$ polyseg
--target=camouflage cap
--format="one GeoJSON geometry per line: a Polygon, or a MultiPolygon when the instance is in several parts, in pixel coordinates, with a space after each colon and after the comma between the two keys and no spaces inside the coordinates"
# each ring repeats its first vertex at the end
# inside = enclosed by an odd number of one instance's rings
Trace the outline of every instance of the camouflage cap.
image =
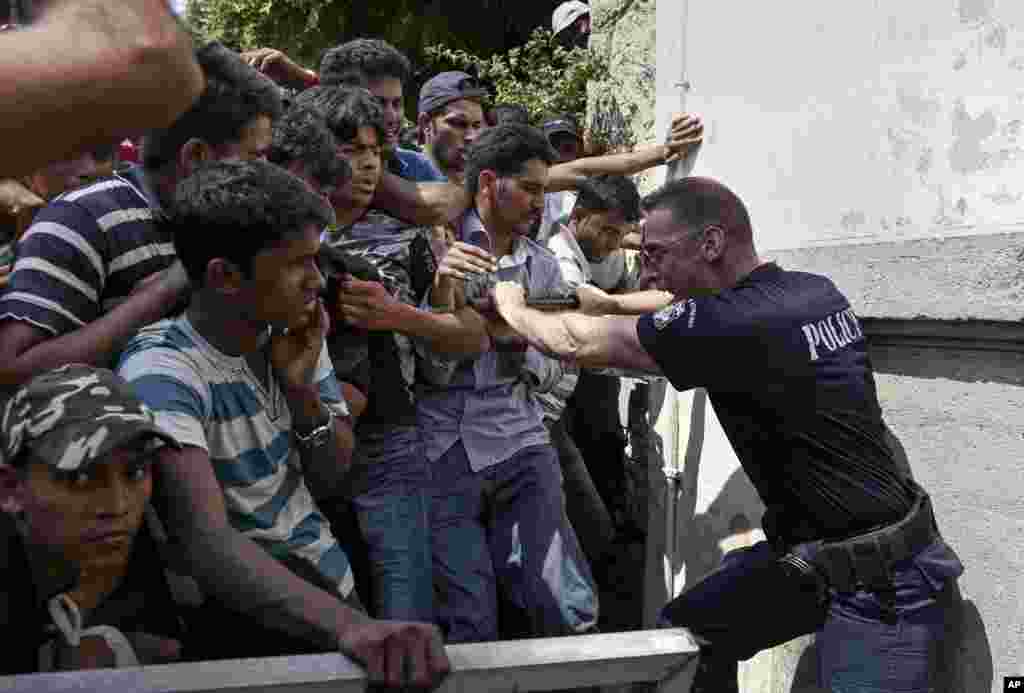
{"type": "Polygon", "coordinates": [[[70,471],[84,468],[121,445],[146,435],[175,447],[180,447],[172,437],[156,426],[152,412],[134,394],[128,383],[111,371],[82,364],[71,364],[37,376],[22,387],[3,405],[0,421],[0,464],[13,464],[24,450],[30,450],[34,456],[61,470],[70,471]]]}

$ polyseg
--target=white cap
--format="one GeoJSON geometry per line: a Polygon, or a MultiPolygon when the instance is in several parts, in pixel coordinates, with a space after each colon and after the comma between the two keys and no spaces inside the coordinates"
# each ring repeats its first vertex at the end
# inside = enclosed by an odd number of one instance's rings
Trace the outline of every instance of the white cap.
{"type": "Polygon", "coordinates": [[[579,0],[568,0],[557,7],[552,16],[552,33],[557,34],[569,27],[580,17],[591,12],[589,5],[579,0]]]}

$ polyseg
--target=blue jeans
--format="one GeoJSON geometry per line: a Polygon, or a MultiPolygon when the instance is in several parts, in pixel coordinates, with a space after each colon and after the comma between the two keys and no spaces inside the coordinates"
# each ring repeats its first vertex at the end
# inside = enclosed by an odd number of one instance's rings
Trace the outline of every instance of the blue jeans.
{"type": "Polygon", "coordinates": [[[476,473],[472,471],[463,445],[459,441],[432,465],[435,491],[431,511],[434,575],[438,590],[438,615],[448,643],[490,641],[520,628],[514,635],[539,637],[584,633],[597,625],[598,597],[591,571],[564,511],[557,453],[549,444],[527,447],[505,461],[476,473]],[[499,631],[499,600],[506,606],[499,631]]]}
{"type": "MultiPolygon", "coordinates": [[[[664,607],[662,624],[689,628],[701,643],[701,660],[692,693],[737,691],[736,660],[744,660],[763,650],[807,633],[817,632],[820,686],[835,693],[926,693],[938,689],[944,670],[946,642],[960,607],[956,579],[963,570],[958,558],[944,542],[938,540],[917,555],[892,566],[892,581],[895,588],[888,605],[872,592],[839,593],[833,589],[818,594],[809,580],[802,583],[779,562],[779,554],[766,542],[726,554],[721,567],[664,607]]],[[[799,544],[793,552],[810,559],[813,548],[799,544]]]]}
{"type": "Polygon", "coordinates": [[[352,486],[351,501],[366,550],[371,588],[370,602],[372,613],[376,618],[433,622],[435,618],[429,521],[430,468],[417,430],[401,428],[377,436],[360,433],[355,461],[350,478],[352,486]]]}

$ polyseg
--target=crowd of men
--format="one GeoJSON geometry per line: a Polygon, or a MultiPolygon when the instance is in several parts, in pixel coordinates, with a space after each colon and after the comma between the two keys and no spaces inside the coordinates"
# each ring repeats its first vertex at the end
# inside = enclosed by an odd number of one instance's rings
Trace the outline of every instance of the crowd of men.
{"type": "MultiPolygon", "coordinates": [[[[747,209],[717,180],[685,177],[642,199],[629,175],[685,157],[702,141],[700,118],[679,115],[666,142],[619,154],[584,157],[580,129],[569,115],[556,114],[533,126],[521,105],[489,105],[487,90],[469,74],[443,71],[423,84],[416,106],[417,149],[401,145],[410,61],[384,40],[359,39],[331,48],[314,72],[273,48],[238,54],[217,43],[194,49],[160,0],[119,0],[113,22],[110,0],[52,3],[33,24],[0,35],[0,134],[12,145],[0,168],[11,243],[0,301],[0,545],[7,566],[0,591],[0,621],[20,634],[3,658],[2,674],[341,650],[363,663],[372,679],[392,685],[434,686],[450,669],[443,644],[596,633],[604,565],[616,534],[628,531],[618,369],[665,377],[677,388],[706,387],[734,447],[767,506],[765,543],[728,555],[722,569],[665,607],[664,624],[689,628],[703,648],[696,691],[736,690],[736,662],[803,633],[820,631],[824,685],[839,690],[926,690],[935,676],[962,566],[937,532],[927,495],[896,462],[881,415],[862,332],[847,300],[825,277],[786,271],[757,257],[747,209]],[[141,162],[113,172],[114,143],[144,133],[141,162]],[[71,31],[86,32],[89,54],[65,61],[55,45],[71,31]],[[87,88],[98,79],[110,86],[100,104],[87,88]],[[638,264],[625,259],[628,244],[640,249],[638,264]]],[[[570,45],[585,45],[590,8],[567,1],[554,14],[553,29],[570,45]]]]}

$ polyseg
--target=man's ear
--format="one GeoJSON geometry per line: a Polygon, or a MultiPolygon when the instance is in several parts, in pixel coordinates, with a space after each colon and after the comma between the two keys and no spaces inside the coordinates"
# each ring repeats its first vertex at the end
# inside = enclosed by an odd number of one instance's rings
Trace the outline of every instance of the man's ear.
{"type": "Polygon", "coordinates": [[[223,294],[234,295],[241,291],[243,276],[239,268],[232,262],[223,258],[214,258],[208,262],[204,279],[205,285],[213,290],[223,294]]]}
{"type": "Polygon", "coordinates": [[[200,165],[215,158],[212,147],[204,141],[198,138],[191,138],[180,149],[178,155],[178,166],[181,178],[187,177],[200,165]]]}
{"type": "Polygon", "coordinates": [[[701,252],[707,262],[714,262],[721,258],[724,253],[726,238],[725,230],[721,226],[715,225],[710,225],[704,228],[703,238],[701,240],[701,252]]]}
{"type": "Polygon", "coordinates": [[[18,471],[9,465],[0,465],[0,510],[9,514],[17,514],[23,510],[25,503],[26,486],[18,471]]]}

